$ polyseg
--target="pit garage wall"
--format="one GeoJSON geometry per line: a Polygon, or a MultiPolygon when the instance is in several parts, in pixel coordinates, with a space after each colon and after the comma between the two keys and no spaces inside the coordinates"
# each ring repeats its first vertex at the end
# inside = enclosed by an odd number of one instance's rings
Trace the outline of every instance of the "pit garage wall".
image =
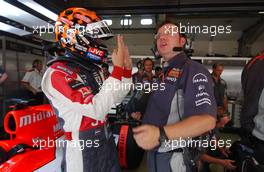
{"type": "Polygon", "coordinates": [[[0,91],[1,97],[5,95],[6,98],[19,96],[23,94],[23,90],[21,88],[21,84],[20,82],[24,75],[27,70],[31,69],[32,65],[32,61],[35,59],[39,59],[44,60],[44,56],[42,54],[41,47],[36,45],[19,40],[3,36],[4,37],[0,37],[1,42],[0,55],[0,66],[5,69],[8,75],[9,76],[7,81],[1,86],[2,88],[1,93],[0,91]]]}

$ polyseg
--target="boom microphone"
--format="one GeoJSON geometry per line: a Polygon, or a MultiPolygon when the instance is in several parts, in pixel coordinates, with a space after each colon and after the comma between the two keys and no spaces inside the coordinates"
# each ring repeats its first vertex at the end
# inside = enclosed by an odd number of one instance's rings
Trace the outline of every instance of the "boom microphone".
{"type": "Polygon", "coordinates": [[[174,47],[173,50],[174,51],[176,52],[183,51],[183,48],[181,47],[174,47]]]}

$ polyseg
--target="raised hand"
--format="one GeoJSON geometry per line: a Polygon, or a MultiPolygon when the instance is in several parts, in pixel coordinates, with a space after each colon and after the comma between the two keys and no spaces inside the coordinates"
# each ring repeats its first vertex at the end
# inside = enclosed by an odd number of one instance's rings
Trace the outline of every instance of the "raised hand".
{"type": "Polygon", "coordinates": [[[129,54],[129,51],[127,46],[125,44],[124,51],[124,65],[125,69],[131,70],[132,68],[132,60],[129,54]]]}
{"type": "Polygon", "coordinates": [[[123,36],[119,35],[117,37],[117,49],[114,49],[112,55],[112,61],[114,66],[123,67],[124,65],[124,56],[125,52],[124,54],[125,47],[123,39],[123,36]]]}

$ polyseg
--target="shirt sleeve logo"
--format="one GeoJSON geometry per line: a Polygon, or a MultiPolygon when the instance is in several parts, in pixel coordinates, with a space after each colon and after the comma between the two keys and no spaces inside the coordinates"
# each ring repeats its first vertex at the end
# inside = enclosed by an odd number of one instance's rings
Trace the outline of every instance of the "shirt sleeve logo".
{"type": "Polygon", "coordinates": [[[195,101],[196,108],[197,107],[201,105],[206,104],[211,105],[211,100],[208,98],[202,98],[202,99],[195,101]]]}
{"type": "Polygon", "coordinates": [[[193,78],[193,83],[199,83],[203,82],[207,83],[208,81],[208,80],[207,76],[201,73],[196,74],[193,78]]]}
{"type": "Polygon", "coordinates": [[[172,68],[174,69],[169,70],[168,75],[170,77],[179,78],[181,76],[182,72],[182,70],[177,68],[172,68]]]}
{"type": "Polygon", "coordinates": [[[174,68],[170,69],[166,77],[166,80],[173,81],[171,82],[176,82],[178,78],[180,78],[182,74],[182,70],[178,68],[174,68]]]}

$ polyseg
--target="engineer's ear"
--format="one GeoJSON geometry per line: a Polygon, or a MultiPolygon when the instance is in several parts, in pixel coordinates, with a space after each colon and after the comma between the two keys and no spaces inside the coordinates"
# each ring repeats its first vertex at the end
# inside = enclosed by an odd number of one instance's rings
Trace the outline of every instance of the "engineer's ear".
{"type": "Polygon", "coordinates": [[[182,37],[180,39],[180,46],[183,47],[184,47],[186,43],[187,43],[186,38],[182,37]]]}

